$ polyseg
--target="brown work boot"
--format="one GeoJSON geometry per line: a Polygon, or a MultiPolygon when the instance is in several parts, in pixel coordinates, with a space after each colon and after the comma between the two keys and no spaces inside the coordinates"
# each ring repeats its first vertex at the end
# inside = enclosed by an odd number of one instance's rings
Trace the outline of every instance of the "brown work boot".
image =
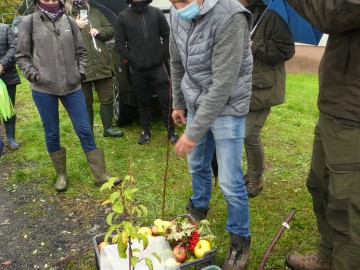
{"type": "Polygon", "coordinates": [[[292,254],[287,256],[285,263],[291,270],[331,270],[332,268],[331,264],[328,263],[323,261],[315,254],[308,254],[304,255],[298,254],[292,254]]]}
{"type": "Polygon", "coordinates": [[[249,180],[246,186],[247,192],[249,197],[253,197],[257,196],[259,192],[263,189],[263,182],[262,180],[258,181],[255,181],[249,180]]]}
{"type": "Polygon", "coordinates": [[[224,270],[246,270],[249,263],[250,257],[250,250],[251,238],[247,239],[247,240],[243,237],[238,236],[234,234],[230,233],[230,247],[229,252],[224,262],[221,267],[224,270]]]}

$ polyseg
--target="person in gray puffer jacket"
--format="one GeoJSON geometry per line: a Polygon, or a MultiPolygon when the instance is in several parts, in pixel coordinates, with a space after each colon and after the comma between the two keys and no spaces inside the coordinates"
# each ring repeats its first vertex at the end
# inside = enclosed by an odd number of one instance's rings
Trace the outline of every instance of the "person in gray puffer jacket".
{"type": "MultiPolygon", "coordinates": [[[[0,24],[0,77],[4,82],[7,88],[8,93],[12,103],[15,107],[16,93],[16,85],[20,84],[21,82],[17,72],[15,63],[16,43],[16,38],[10,26],[4,24],[0,24]]],[[[4,120],[6,135],[9,148],[13,150],[17,149],[21,146],[15,140],[15,131],[16,117],[15,115],[8,120],[4,120]]],[[[4,144],[0,142],[0,154],[1,156],[1,151],[4,144]]]]}
{"type": "Polygon", "coordinates": [[[250,46],[251,13],[247,10],[236,0],[196,0],[171,0],[173,7],[171,11],[170,52],[173,104],[173,121],[178,125],[186,124],[186,130],[174,147],[176,152],[179,156],[187,155],[188,163],[192,178],[193,194],[189,200],[186,208],[189,214],[196,220],[206,219],[212,191],[212,185],[211,162],[215,147],[219,169],[219,184],[227,202],[228,216],[226,227],[230,234],[230,242],[229,253],[222,266],[223,270],[245,270],[249,264],[251,239],[249,227],[249,217],[248,198],[241,168],[242,150],[245,133],[245,118],[249,110],[251,91],[252,69],[252,56],[250,46]]]}

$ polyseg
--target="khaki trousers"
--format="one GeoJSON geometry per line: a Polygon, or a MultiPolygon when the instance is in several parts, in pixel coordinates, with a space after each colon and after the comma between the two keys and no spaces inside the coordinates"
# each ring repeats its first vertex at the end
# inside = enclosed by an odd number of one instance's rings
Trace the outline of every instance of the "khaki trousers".
{"type": "Polygon", "coordinates": [[[258,110],[250,110],[246,118],[246,124],[244,144],[245,146],[247,161],[247,171],[246,173],[249,177],[249,181],[262,181],[262,177],[265,169],[265,162],[264,151],[261,139],[261,132],[264,125],[270,112],[270,108],[266,109],[258,110]]]}

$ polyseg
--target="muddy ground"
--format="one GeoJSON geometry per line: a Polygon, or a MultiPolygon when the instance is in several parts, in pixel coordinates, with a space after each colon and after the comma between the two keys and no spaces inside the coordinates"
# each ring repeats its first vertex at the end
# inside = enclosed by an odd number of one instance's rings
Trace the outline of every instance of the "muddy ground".
{"type": "MultiPolygon", "coordinates": [[[[106,231],[105,217],[107,210],[99,206],[102,202],[86,197],[72,198],[65,195],[56,193],[46,195],[35,187],[40,179],[34,179],[25,184],[7,184],[15,166],[36,166],[35,163],[14,164],[10,162],[0,161],[0,270],[52,269],[65,269],[71,265],[77,265],[80,258],[87,260],[87,264],[93,265],[96,270],[92,240],[95,235],[106,231]]],[[[82,269],[82,267],[76,267],[70,269],[82,269]]]]}

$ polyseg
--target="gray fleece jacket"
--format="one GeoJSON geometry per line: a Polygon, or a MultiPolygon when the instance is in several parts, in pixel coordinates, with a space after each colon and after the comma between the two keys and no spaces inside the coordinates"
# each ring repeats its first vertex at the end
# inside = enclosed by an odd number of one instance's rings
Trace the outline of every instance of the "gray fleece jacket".
{"type": "Polygon", "coordinates": [[[251,14],[235,0],[205,0],[198,16],[190,22],[182,20],[175,14],[174,10],[171,11],[170,52],[173,104],[173,109],[186,109],[191,111],[195,114],[192,124],[186,128],[186,135],[194,142],[200,141],[208,131],[215,118],[228,115],[241,117],[248,113],[251,94],[252,54],[251,54],[249,33],[251,24],[251,14]]]}

